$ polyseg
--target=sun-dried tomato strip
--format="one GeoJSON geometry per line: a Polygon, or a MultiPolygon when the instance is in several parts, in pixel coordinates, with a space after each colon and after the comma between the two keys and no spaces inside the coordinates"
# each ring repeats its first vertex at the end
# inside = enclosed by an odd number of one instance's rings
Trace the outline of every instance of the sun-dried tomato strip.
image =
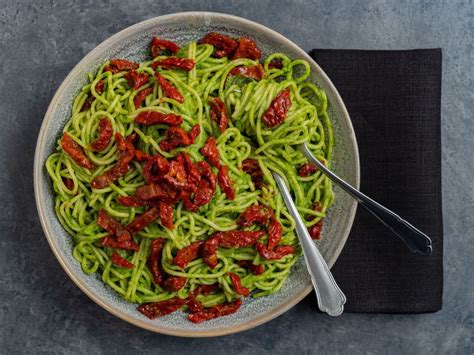
{"type": "Polygon", "coordinates": [[[233,284],[235,292],[239,295],[246,297],[248,297],[250,294],[250,290],[247,288],[243,286],[242,286],[240,277],[235,273],[232,272],[228,272],[228,274],[233,284]]]}
{"type": "Polygon", "coordinates": [[[252,66],[239,66],[234,68],[230,71],[230,75],[235,75],[242,76],[259,81],[260,80],[264,78],[265,72],[263,67],[260,63],[256,65],[252,66]]]}
{"type": "Polygon", "coordinates": [[[192,59],[173,57],[169,57],[163,59],[152,62],[151,67],[156,70],[156,68],[161,67],[165,69],[182,69],[186,71],[189,71],[193,69],[195,65],[195,61],[192,59]]]}
{"type": "Polygon", "coordinates": [[[259,275],[264,273],[264,266],[261,264],[256,265],[251,262],[253,261],[247,260],[243,260],[239,261],[236,261],[237,264],[242,267],[248,269],[255,275],[259,275]]]}
{"type": "Polygon", "coordinates": [[[205,243],[202,241],[197,241],[190,244],[190,245],[179,250],[173,260],[174,264],[183,269],[187,266],[188,263],[197,259],[200,257],[201,253],[202,245],[205,243]]]}
{"type": "Polygon", "coordinates": [[[160,201],[159,204],[159,212],[161,224],[165,227],[169,229],[174,229],[173,218],[173,209],[171,205],[167,203],[160,201]]]}
{"type": "Polygon", "coordinates": [[[159,84],[163,90],[165,96],[172,99],[178,101],[176,102],[182,103],[184,102],[184,98],[177,88],[176,88],[167,80],[157,72],[155,72],[155,77],[159,84]]]}
{"type": "Polygon", "coordinates": [[[146,211],[142,214],[135,217],[135,218],[127,227],[128,230],[132,233],[136,233],[142,230],[143,229],[158,218],[160,214],[159,212],[159,208],[155,207],[152,207],[146,211]]]}
{"type": "Polygon", "coordinates": [[[92,105],[95,100],[95,97],[93,96],[89,96],[84,102],[81,108],[80,112],[82,112],[86,111],[90,109],[92,105]]]}
{"type": "Polygon", "coordinates": [[[235,199],[235,193],[232,186],[233,183],[229,176],[229,171],[227,166],[223,165],[220,166],[218,173],[218,179],[219,185],[224,193],[225,193],[227,198],[231,200],[235,199]]]}
{"type": "Polygon", "coordinates": [[[136,95],[134,99],[134,105],[136,109],[140,108],[148,95],[149,95],[153,92],[153,88],[149,87],[139,91],[136,95]]]}
{"type": "Polygon", "coordinates": [[[91,183],[91,187],[95,189],[102,189],[114,182],[119,178],[127,173],[129,169],[129,164],[134,157],[134,153],[133,150],[126,150],[120,152],[118,162],[113,167],[102,174],[93,179],[91,183]]]}
{"type": "Polygon", "coordinates": [[[246,158],[242,163],[242,169],[245,173],[249,174],[254,185],[256,189],[261,189],[263,185],[263,179],[264,175],[259,164],[257,160],[249,158],[246,158]]]}
{"type": "Polygon", "coordinates": [[[283,229],[281,223],[274,218],[272,218],[269,225],[268,234],[268,242],[267,246],[269,250],[273,250],[281,240],[282,239],[282,235],[283,229]]]}
{"type": "Polygon", "coordinates": [[[156,238],[151,243],[151,249],[150,254],[147,261],[150,271],[152,275],[153,281],[156,285],[162,285],[164,281],[164,272],[162,269],[161,264],[162,254],[162,250],[166,241],[164,238],[156,238]]]}
{"type": "Polygon", "coordinates": [[[117,252],[113,252],[111,259],[112,263],[123,268],[133,269],[134,268],[134,264],[133,264],[126,259],[120,256],[117,252]]]}
{"type": "Polygon", "coordinates": [[[216,254],[220,241],[220,239],[218,235],[213,235],[213,236],[206,240],[202,248],[202,256],[204,261],[210,268],[214,268],[217,266],[218,262],[217,254],[216,254]]]}
{"type": "Polygon", "coordinates": [[[137,69],[139,65],[136,63],[127,60],[119,59],[112,59],[108,65],[104,68],[104,71],[109,71],[115,74],[121,71],[126,71],[130,70],[137,69]]]}
{"type": "Polygon", "coordinates": [[[101,79],[102,80],[99,80],[95,86],[95,91],[99,94],[103,93],[105,85],[105,80],[101,79]]]}
{"type": "Polygon", "coordinates": [[[176,311],[185,305],[188,302],[184,299],[180,299],[179,297],[173,297],[173,298],[163,301],[156,302],[144,304],[138,306],[137,310],[143,314],[150,319],[153,319],[167,315],[176,311]]]}
{"type": "Polygon", "coordinates": [[[156,111],[145,111],[140,113],[135,117],[134,122],[145,125],[149,125],[166,124],[172,126],[178,126],[182,124],[183,120],[181,116],[171,113],[163,113],[156,111]]]}
{"type": "Polygon", "coordinates": [[[120,242],[119,242],[114,238],[110,236],[108,236],[101,239],[100,245],[105,247],[109,247],[118,249],[131,250],[137,251],[139,250],[139,246],[135,241],[131,240],[120,242]]]}
{"type": "Polygon", "coordinates": [[[212,166],[218,168],[221,166],[220,159],[220,155],[218,149],[217,150],[216,139],[211,136],[207,138],[207,139],[204,146],[200,149],[200,152],[212,166]]]}
{"type": "Polygon", "coordinates": [[[240,38],[238,42],[238,46],[236,50],[232,59],[245,58],[251,59],[253,60],[257,60],[261,58],[262,54],[260,50],[252,39],[246,38],[240,38]]]}
{"type": "Polygon", "coordinates": [[[215,234],[219,237],[219,246],[226,248],[236,248],[252,246],[264,235],[267,233],[264,230],[254,231],[234,230],[232,231],[219,232],[215,234]]]}
{"type": "Polygon", "coordinates": [[[67,189],[72,191],[74,187],[74,181],[72,179],[64,177],[62,177],[62,180],[64,184],[67,188],[67,189]]]}
{"type": "Polygon", "coordinates": [[[295,250],[293,246],[280,246],[273,250],[269,250],[265,245],[261,243],[257,243],[255,247],[259,254],[267,260],[277,260],[289,254],[294,254],[295,250]]]}
{"type": "Polygon", "coordinates": [[[72,139],[67,132],[64,132],[61,141],[61,147],[66,154],[78,165],[87,169],[91,170],[95,168],[95,165],[88,159],[83,150],[81,146],[72,139]]]}
{"type": "Polygon", "coordinates": [[[99,152],[104,150],[109,144],[112,138],[113,134],[113,128],[111,123],[109,119],[107,118],[101,118],[99,121],[99,134],[98,138],[93,141],[90,145],[90,148],[95,151],[99,152]]]}
{"type": "MultiPolygon", "coordinates": [[[[317,223],[307,229],[312,239],[317,240],[321,239],[321,233],[323,225],[323,219],[320,219],[317,223]]],[[[322,206],[320,202],[317,202],[314,206],[314,210],[319,212],[322,210],[322,206]]],[[[314,216],[311,216],[307,219],[310,221],[314,219],[314,216]]]]}
{"type": "Polygon", "coordinates": [[[315,173],[318,169],[318,168],[315,164],[309,163],[305,163],[299,168],[298,173],[298,175],[302,177],[307,177],[315,173]]]}
{"type": "Polygon", "coordinates": [[[283,63],[281,59],[275,58],[271,60],[268,66],[269,69],[282,69],[283,67],[283,63]]]}
{"type": "Polygon", "coordinates": [[[117,201],[120,205],[128,207],[137,207],[146,206],[147,204],[147,202],[138,198],[139,197],[133,196],[119,196],[118,198],[117,196],[117,201]]]}
{"type": "Polygon", "coordinates": [[[262,205],[251,205],[240,215],[238,221],[237,219],[237,224],[242,227],[249,227],[254,224],[266,225],[273,216],[273,211],[269,207],[262,205]]]}
{"type": "Polygon", "coordinates": [[[241,307],[242,302],[240,299],[230,303],[222,304],[206,308],[201,311],[189,314],[188,317],[189,320],[194,323],[198,323],[219,317],[229,315],[234,313],[241,307]]]}
{"type": "Polygon", "coordinates": [[[124,241],[131,240],[131,236],[129,231],[117,221],[113,218],[107,214],[107,213],[104,209],[100,209],[98,213],[97,224],[111,234],[117,236],[117,238],[120,238],[120,241],[124,241]]]}
{"type": "Polygon", "coordinates": [[[130,70],[124,77],[127,81],[130,87],[134,89],[134,90],[138,90],[141,86],[145,85],[149,80],[149,78],[147,74],[143,73],[139,73],[135,70],[130,70]]]}
{"type": "Polygon", "coordinates": [[[164,281],[163,288],[171,292],[176,292],[178,291],[186,285],[187,279],[183,277],[177,276],[170,276],[164,281]]]}
{"type": "Polygon", "coordinates": [[[229,122],[229,118],[225,103],[218,97],[209,100],[210,109],[210,113],[211,119],[215,121],[217,124],[220,132],[223,133],[227,129],[229,122]]]}
{"type": "Polygon", "coordinates": [[[235,40],[225,35],[214,32],[209,33],[198,42],[200,44],[209,44],[213,46],[215,50],[213,56],[218,58],[225,57],[231,57],[233,53],[234,53],[238,46],[238,42],[235,40]]]}
{"type": "Polygon", "coordinates": [[[291,89],[287,88],[280,92],[271,103],[269,107],[262,116],[262,121],[267,128],[272,128],[282,123],[285,119],[288,111],[291,105],[290,90],[291,89]]]}
{"type": "Polygon", "coordinates": [[[194,125],[188,134],[183,128],[179,127],[171,127],[166,131],[165,136],[166,134],[166,139],[160,142],[160,148],[164,151],[170,151],[178,147],[187,146],[193,144],[197,133],[198,135],[200,132],[200,125],[194,125]]]}
{"type": "Polygon", "coordinates": [[[179,50],[179,46],[173,42],[167,40],[163,40],[157,37],[153,37],[153,38],[150,44],[150,54],[152,58],[154,58],[160,55],[162,50],[163,51],[170,51],[173,55],[177,53],[179,50]]]}

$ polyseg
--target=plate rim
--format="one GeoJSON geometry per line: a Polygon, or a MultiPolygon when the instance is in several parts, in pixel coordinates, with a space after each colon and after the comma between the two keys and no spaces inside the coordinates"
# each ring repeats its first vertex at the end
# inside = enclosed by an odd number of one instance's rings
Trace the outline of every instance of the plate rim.
{"type": "MultiPolygon", "coordinates": [[[[157,325],[153,325],[131,317],[124,313],[112,307],[94,294],[75,274],[62,258],[52,237],[54,233],[49,227],[43,205],[43,198],[40,187],[41,176],[43,167],[40,161],[40,152],[45,143],[46,127],[53,118],[52,114],[62,93],[70,82],[74,72],[104,47],[121,40],[123,36],[139,27],[158,21],[163,21],[175,17],[217,17],[223,20],[229,20],[253,27],[258,30],[264,32],[285,42],[291,47],[300,53],[303,58],[317,67],[322,78],[335,94],[335,99],[340,107],[348,128],[351,143],[354,149],[356,189],[360,187],[360,167],[358,143],[349,113],[338,91],[330,79],[317,63],[305,51],[292,41],[278,32],[264,25],[242,17],[218,12],[198,11],[186,11],[157,16],[134,24],[123,29],[104,40],[82,58],[71,70],[55,92],[42,121],[35,148],[33,176],[34,190],[36,206],[42,228],[49,245],[60,265],[69,277],[91,300],[110,313],[122,320],[144,329],[161,334],[192,338],[221,336],[241,332],[261,325],[285,313],[297,304],[312,291],[312,285],[310,281],[306,288],[296,297],[284,303],[277,309],[264,314],[253,320],[237,326],[230,327],[220,330],[185,330],[163,329],[157,325]]],[[[349,220],[343,232],[342,242],[336,249],[333,256],[328,262],[330,269],[334,265],[346,243],[353,224],[357,208],[357,202],[354,200],[349,211],[349,220]]]]}

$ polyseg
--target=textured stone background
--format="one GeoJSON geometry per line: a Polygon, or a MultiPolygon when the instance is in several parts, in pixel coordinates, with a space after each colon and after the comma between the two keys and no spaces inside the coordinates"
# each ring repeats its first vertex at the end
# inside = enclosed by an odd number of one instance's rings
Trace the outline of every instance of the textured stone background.
{"type": "Polygon", "coordinates": [[[0,0],[0,195],[2,199],[0,208],[0,353],[23,352],[63,353],[68,352],[156,352],[179,353],[190,351],[259,353],[267,352],[434,353],[474,353],[474,287],[472,283],[474,219],[471,209],[474,205],[474,121],[474,62],[474,1],[335,1],[331,0],[311,1],[183,1],[179,0],[121,1],[38,1],[33,4],[26,1],[0,0]],[[377,315],[347,314],[335,319],[316,313],[312,295],[281,317],[253,330],[216,339],[183,339],[155,334],[132,326],[110,315],[83,295],[62,270],[49,249],[39,223],[33,198],[32,173],[34,148],[41,121],[54,92],[70,70],[84,55],[115,32],[142,20],[164,14],[191,10],[204,10],[231,13],[262,23],[280,32],[307,50],[315,47],[326,48],[396,49],[443,47],[442,143],[443,147],[443,184],[445,243],[445,289],[443,310],[435,314],[415,315],[377,315]]]}

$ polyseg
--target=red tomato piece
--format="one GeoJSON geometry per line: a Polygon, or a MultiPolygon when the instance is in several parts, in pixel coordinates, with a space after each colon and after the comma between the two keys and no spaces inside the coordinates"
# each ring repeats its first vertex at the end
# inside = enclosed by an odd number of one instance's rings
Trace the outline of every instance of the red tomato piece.
{"type": "Polygon", "coordinates": [[[236,248],[252,246],[263,236],[267,233],[264,230],[256,231],[232,230],[232,231],[219,232],[215,234],[219,239],[219,246],[226,248],[236,248]]]}
{"type": "Polygon", "coordinates": [[[129,231],[117,221],[113,218],[107,214],[107,213],[104,209],[100,209],[98,215],[97,224],[104,229],[110,234],[118,237],[122,241],[132,240],[131,236],[129,231]]]}
{"type": "MultiPolygon", "coordinates": [[[[323,225],[323,221],[322,219],[317,222],[317,223],[307,229],[312,239],[317,240],[321,239],[321,233],[323,225]]],[[[319,213],[322,209],[320,202],[317,202],[314,206],[314,210],[319,211],[319,213]]],[[[311,216],[307,219],[310,220],[310,221],[314,219],[314,216],[311,216]]]]}
{"type": "Polygon", "coordinates": [[[188,263],[197,259],[200,257],[202,246],[205,243],[202,241],[197,241],[190,244],[190,245],[179,250],[173,260],[174,264],[183,269],[187,266],[188,263]]]}
{"type": "Polygon", "coordinates": [[[275,58],[271,60],[268,66],[269,69],[282,69],[283,67],[283,63],[281,59],[275,58]]]}
{"type": "Polygon", "coordinates": [[[159,209],[156,207],[152,207],[146,211],[142,214],[135,217],[135,218],[127,227],[128,230],[132,233],[136,233],[142,230],[143,229],[158,218],[160,214],[159,209]]]}
{"type": "Polygon", "coordinates": [[[168,81],[157,72],[155,72],[155,77],[159,84],[163,90],[164,94],[164,96],[177,101],[177,102],[182,103],[184,102],[184,98],[178,89],[177,89],[168,81]]]}
{"type": "Polygon", "coordinates": [[[167,174],[170,168],[170,164],[167,159],[162,156],[162,155],[158,153],[149,159],[148,159],[144,166],[143,173],[145,180],[149,183],[154,182],[158,182],[160,178],[167,174]]]}
{"type": "Polygon", "coordinates": [[[74,186],[74,181],[72,179],[64,177],[62,177],[62,180],[64,184],[67,188],[69,190],[73,190],[74,186]]]}
{"type": "Polygon", "coordinates": [[[160,55],[161,51],[170,51],[173,55],[177,53],[179,50],[179,46],[173,42],[166,40],[159,39],[158,37],[153,37],[153,38],[150,44],[150,54],[152,58],[154,58],[160,55]]]}
{"type": "Polygon", "coordinates": [[[259,64],[252,66],[239,66],[234,68],[230,71],[230,75],[235,75],[242,76],[259,81],[260,80],[265,76],[265,72],[263,67],[259,62],[259,64]]]}
{"type": "Polygon", "coordinates": [[[248,227],[256,223],[260,225],[266,225],[273,216],[273,212],[269,207],[262,205],[251,205],[240,215],[237,221],[237,225],[244,227],[248,227]]]}
{"type": "Polygon", "coordinates": [[[136,109],[140,108],[148,95],[149,95],[153,92],[153,88],[150,87],[139,91],[136,95],[134,99],[134,105],[136,109]]]}
{"type": "Polygon", "coordinates": [[[313,174],[318,170],[317,166],[311,163],[305,163],[299,168],[298,173],[298,175],[302,177],[307,177],[313,174]]]}
{"type": "Polygon", "coordinates": [[[215,50],[214,51],[213,56],[218,58],[225,57],[230,57],[234,53],[238,46],[238,42],[235,40],[225,35],[220,34],[215,32],[211,32],[201,39],[198,43],[201,44],[209,44],[213,46],[215,50]]]}
{"type": "Polygon", "coordinates": [[[240,277],[235,273],[231,272],[228,272],[228,274],[233,284],[235,292],[239,295],[246,297],[248,297],[250,294],[250,290],[247,288],[242,286],[240,277]]]}
{"type": "Polygon", "coordinates": [[[160,201],[159,204],[159,211],[161,224],[165,227],[169,229],[174,229],[173,218],[173,209],[171,205],[165,202],[160,201]]]}
{"type": "Polygon", "coordinates": [[[149,80],[149,78],[147,74],[143,73],[139,73],[135,70],[130,70],[124,77],[127,81],[130,87],[134,89],[134,90],[138,90],[141,86],[145,85],[149,80]]]}
{"type": "Polygon", "coordinates": [[[193,296],[197,296],[201,294],[206,296],[215,292],[219,290],[220,289],[218,284],[212,284],[208,285],[201,285],[196,288],[192,293],[193,296]]]}
{"type": "Polygon", "coordinates": [[[207,139],[204,146],[200,149],[201,154],[202,154],[211,165],[217,168],[221,167],[220,159],[220,155],[218,149],[217,150],[216,139],[211,136],[207,138],[207,139]]]}
{"type": "Polygon", "coordinates": [[[169,57],[156,61],[154,61],[150,66],[155,70],[159,67],[166,69],[182,69],[186,71],[189,71],[193,69],[195,65],[195,61],[192,59],[173,57],[169,57]]]}
{"type": "Polygon", "coordinates": [[[180,299],[179,297],[173,297],[173,298],[163,301],[156,302],[144,304],[141,305],[136,309],[150,319],[153,319],[167,315],[176,311],[185,305],[188,302],[184,299],[180,299]]]}
{"type": "Polygon", "coordinates": [[[241,307],[242,302],[240,299],[230,303],[222,304],[206,308],[201,311],[189,314],[188,317],[189,320],[194,323],[198,323],[219,317],[229,315],[234,313],[241,307]]]}
{"type": "Polygon", "coordinates": [[[153,281],[156,285],[162,285],[164,281],[164,272],[162,269],[161,264],[162,254],[162,250],[166,241],[164,238],[156,238],[151,243],[151,249],[150,254],[147,261],[150,271],[152,275],[153,281]]]}
{"type": "Polygon", "coordinates": [[[253,60],[257,60],[261,58],[262,54],[260,50],[254,41],[248,38],[240,38],[238,42],[238,46],[236,50],[232,59],[245,58],[251,59],[253,60]]]}
{"type": "Polygon", "coordinates": [[[225,104],[219,97],[216,97],[209,101],[210,107],[210,113],[211,119],[215,121],[216,122],[221,133],[225,131],[228,126],[229,122],[229,118],[225,104]]]}
{"type": "Polygon", "coordinates": [[[161,149],[164,151],[170,151],[178,147],[191,145],[193,143],[187,133],[183,128],[179,127],[171,127],[165,132],[166,139],[159,144],[161,149]]]}
{"type": "Polygon", "coordinates": [[[119,196],[118,198],[117,196],[117,201],[120,205],[128,207],[138,207],[145,206],[147,205],[147,201],[142,200],[135,196],[119,196]]]}
{"type": "Polygon", "coordinates": [[[197,124],[193,126],[188,133],[188,137],[193,145],[196,139],[200,134],[201,132],[201,128],[199,124],[197,124]]]}
{"type": "Polygon", "coordinates": [[[181,116],[171,113],[167,113],[167,114],[156,111],[145,111],[139,113],[135,118],[134,122],[148,126],[150,125],[165,124],[172,126],[178,126],[182,124],[183,120],[181,116]]]}
{"type": "Polygon", "coordinates": [[[272,218],[269,225],[268,234],[268,244],[267,246],[269,250],[273,250],[281,240],[282,238],[282,233],[283,231],[281,223],[274,218],[272,218]]]}
{"type": "Polygon", "coordinates": [[[214,192],[210,186],[210,183],[206,180],[202,179],[199,183],[196,191],[194,197],[194,201],[195,205],[199,207],[208,204],[212,199],[212,197],[214,192]]]}
{"type": "Polygon", "coordinates": [[[67,132],[64,132],[61,141],[61,147],[64,152],[78,165],[84,168],[91,170],[95,168],[95,165],[88,159],[83,150],[81,146],[72,139],[67,132]]]}
{"type": "Polygon", "coordinates": [[[290,90],[291,89],[287,88],[280,92],[271,103],[269,107],[262,116],[262,121],[267,128],[272,128],[277,126],[282,123],[285,119],[288,111],[291,105],[290,90]]]}
{"type": "Polygon", "coordinates": [[[129,168],[129,164],[134,156],[134,152],[131,150],[126,150],[120,152],[118,161],[116,165],[102,174],[93,179],[91,183],[91,187],[95,189],[102,189],[106,187],[128,172],[129,168]]]}
{"type": "Polygon", "coordinates": [[[90,109],[92,105],[95,100],[95,97],[93,96],[89,96],[84,102],[81,108],[80,112],[82,112],[86,111],[90,109]]]}
{"type": "Polygon", "coordinates": [[[260,189],[262,188],[263,184],[263,179],[264,175],[259,164],[257,160],[249,158],[246,158],[242,163],[242,170],[246,173],[250,175],[255,188],[260,189]]]}
{"type": "Polygon", "coordinates": [[[105,85],[105,80],[101,79],[102,80],[99,80],[95,86],[95,91],[99,94],[103,93],[105,85]]]}
{"type": "Polygon", "coordinates": [[[223,165],[219,168],[218,175],[218,179],[219,185],[224,193],[225,193],[227,198],[231,200],[235,199],[235,193],[232,187],[232,181],[229,176],[228,166],[223,165]]]}
{"type": "Polygon", "coordinates": [[[134,268],[134,264],[133,264],[126,259],[120,256],[117,252],[113,252],[111,259],[112,263],[123,268],[133,269],[134,268]]]}
{"type": "Polygon", "coordinates": [[[265,245],[261,243],[257,243],[256,245],[256,249],[261,256],[263,257],[267,260],[278,260],[285,256],[289,254],[294,254],[295,250],[293,246],[280,246],[278,247],[274,250],[269,250],[265,245]]]}
{"type": "Polygon", "coordinates": [[[131,240],[119,242],[112,237],[108,236],[103,238],[102,239],[100,245],[102,246],[114,248],[118,249],[131,250],[137,251],[139,250],[139,246],[135,241],[131,240]]]}
{"type": "Polygon", "coordinates": [[[176,292],[178,291],[186,285],[187,279],[183,277],[177,276],[169,276],[165,281],[163,285],[163,288],[168,291],[172,292],[176,292]]]}
{"type": "Polygon", "coordinates": [[[242,260],[236,262],[238,265],[244,268],[248,269],[255,275],[259,275],[264,273],[264,266],[261,264],[256,265],[251,262],[253,261],[247,260],[242,260]]]}
{"type": "Polygon", "coordinates": [[[93,150],[99,152],[104,150],[109,144],[112,138],[113,132],[113,128],[111,123],[109,119],[107,118],[101,118],[99,121],[99,134],[98,138],[93,141],[90,145],[91,150],[93,150]]]}
{"type": "Polygon", "coordinates": [[[121,71],[126,71],[130,70],[137,69],[139,65],[136,63],[127,60],[119,59],[112,59],[108,65],[104,68],[104,71],[109,71],[115,74],[121,71]]]}
{"type": "Polygon", "coordinates": [[[204,261],[209,267],[213,269],[217,266],[218,262],[217,254],[216,254],[220,241],[219,235],[215,234],[205,241],[202,247],[202,256],[204,261]]]}

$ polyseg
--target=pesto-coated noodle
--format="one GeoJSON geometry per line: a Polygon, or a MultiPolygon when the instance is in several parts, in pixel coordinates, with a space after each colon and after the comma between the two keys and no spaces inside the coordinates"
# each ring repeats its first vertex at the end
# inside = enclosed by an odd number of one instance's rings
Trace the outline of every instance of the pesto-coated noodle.
{"type": "MultiPolygon", "coordinates": [[[[301,253],[294,230],[294,223],[287,211],[270,172],[276,171],[286,178],[298,208],[308,227],[315,225],[326,213],[334,198],[331,183],[320,171],[306,177],[298,176],[298,167],[308,161],[295,147],[305,141],[316,156],[328,166],[331,162],[333,143],[332,129],[327,110],[326,94],[307,80],[310,73],[309,64],[302,60],[292,60],[282,53],[273,53],[264,60],[265,79],[257,81],[239,76],[228,76],[234,67],[257,65],[258,61],[243,59],[214,58],[212,45],[191,42],[177,53],[178,57],[193,58],[197,65],[189,72],[178,69],[155,69],[185,96],[183,104],[166,97],[153,77],[155,71],[150,65],[152,61],[142,62],[136,72],[150,75],[150,81],[137,91],[129,87],[124,72],[113,73],[105,70],[107,62],[94,74],[89,74],[88,82],[74,100],[70,119],[64,129],[84,150],[87,157],[97,168],[90,171],[78,165],[58,146],[58,150],[47,159],[46,168],[53,181],[55,196],[55,209],[60,222],[74,240],[73,254],[86,274],[97,274],[122,297],[132,302],[143,303],[165,300],[177,296],[185,299],[198,285],[219,283],[221,289],[218,293],[198,296],[205,307],[238,299],[227,272],[233,272],[239,275],[244,286],[250,289],[253,297],[269,295],[281,288],[301,253]],[[208,136],[215,136],[222,164],[228,165],[236,198],[230,201],[218,187],[210,203],[201,207],[197,212],[186,211],[180,201],[174,208],[174,229],[164,228],[158,220],[133,236],[141,250],[118,250],[119,254],[135,265],[133,269],[122,268],[111,263],[112,248],[100,246],[99,241],[108,234],[96,223],[98,212],[102,207],[112,217],[127,226],[135,217],[145,211],[146,207],[126,207],[117,203],[116,197],[133,195],[137,188],[145,184],[142,173],[144,164],[133,160],[129,172],[104,189],[97,190],[91,189],[90,182],[116,164],[119,150],[113,138],[104,151],[94,152],[88,146],[98,135],[99,118],[106,118],[111,122],[114,133],[119,132],[125,137],[135,132],[139,137],[137,148],[151,155],[158,153],[169,159],[180,152],[187,152],[194,162],[203,160],[200,150],[208,136]],[[219,264],[212,270],[200,257],[181,269],[172,263],[173,257],[178,250],[197,240],[204,240],[216,232],[237,229],[236,220],[245,209],[255,203],[270,206],[283,227],[282,245],[296,246],[297,253],[287,255],[278,260],[265,260],[253,247],[218,249],[219,264]],[[188,132],[194,124],[200,124],[201,132],[194,144],[167,152],[161,150],[159,143],[165,138],[166,125],[145,126],[133,122],[138,113],[151,110],[179,114],[184,120],[182,127],[188,132]],[[167,274],[187,278],[186,286],[177,292],[168,292],[154,282],[147,264],[152,239],[161,237],[167,240],[163,250],[162,267],[167,274]],[[286,88],[290,88],[292,104],[283,123],[274,128],[267,128],[262,122],[261,117],[277,94],[286,88]],[[222,134],[210,116],[209,98],[218,96],[225,102],[230,118],[229,126],[222,134]],[[264,174],[264,186],[260,189],[256,188],[250,176],[242,170],[242,162],[249,157],[257,160],[264,174]],[[264,266],[264,274],[255,275],[235,262],[241,260],[248,260],[264,266]],[[134,103],[137,93],[152,87],[152,93],[145,98],[144,107],[136,109],[134,103]],[[281,69],[269,67],[271,60],[279,60],[282,64],[281,69]],[[83,110],[83,106],[90,97],[95,98],[89,110],[83,110]],[[99,94],[95,87],[103,79],[105,90],[99,94]],[[316,202],[320,202],[320,210],[313,209],[316,202]],[[71,179],[73,184],[66,184],[65,179],[71,179]]],[[[154,61],[165,58],[159,55],[154,61]]]]}

